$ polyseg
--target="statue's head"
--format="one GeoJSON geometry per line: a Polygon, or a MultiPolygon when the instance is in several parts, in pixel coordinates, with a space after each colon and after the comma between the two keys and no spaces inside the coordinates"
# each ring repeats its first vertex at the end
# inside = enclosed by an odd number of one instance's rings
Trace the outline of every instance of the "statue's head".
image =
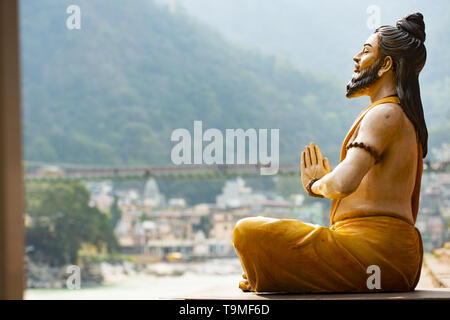
{"type": "Polygon", "coordinates": [[[365,42],[362,49],[353,59],[355,63],[355,68],[352,78],[347,85],[346,97],[351,98],[370,94],[371,91],[382,82],[391,82],[399,97],[402,108],[415,127],[419,140],[422,145],[423,157],[427,155],[427,143],[428,135],[423,113],[418,77],[426,61],[426,49],[424,45],[425,37],[425,28],[422,13],[413,13],[397,21],[396,26],[382,26],[376,29],[365,42]]]}

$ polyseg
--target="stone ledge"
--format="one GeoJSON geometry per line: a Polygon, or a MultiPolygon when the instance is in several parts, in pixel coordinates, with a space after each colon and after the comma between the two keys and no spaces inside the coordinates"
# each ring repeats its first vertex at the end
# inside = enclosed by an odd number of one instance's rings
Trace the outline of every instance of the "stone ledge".
{"type": "Polygon", "coordinates": [[[450,288],[450,266],[439,261],[436,257],[431,254],[428,254],[424,256],[424,263],[431,273],[431,275],[434,279],[439,285],[441,287],[446,288],[450,288]]]}
{"type": "Polygon", "coordinates": [[[190,300],[450,300],[450,288],[439,288],[441,289],[417,290],[410,292],[375,293],[349,293],[327,294],[280,294],[268,293],[266,294],[246,293],[238,291],[218,292],[206,292],[185,297],[173,297],[173,299],[190,300]]]}

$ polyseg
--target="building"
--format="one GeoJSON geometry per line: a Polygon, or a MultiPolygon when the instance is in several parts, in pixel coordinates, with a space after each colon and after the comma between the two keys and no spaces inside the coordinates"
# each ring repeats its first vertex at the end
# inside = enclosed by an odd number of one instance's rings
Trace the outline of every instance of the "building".
{"type": "Polygon", "coordinates": [[[165,198],[159,191],[159,189],[155,180],[156,179],[150,179],[146,182],[142,196],[142,200],[145,205],[148,205],[155,208],[164,207],[165,205],[165,198]]]}
{"type": "Polygon", "coordinates": [[[239,177],[234,180],[227,181],[222,189],[222,193],[216,197],[216,201],[217,207],[221,209],[232,208],[236,208],[246,206],[256,206],[267,199],[265,196],[261,194],[253,193],[251,188],[245,186],[245,181],[239,177]]]}

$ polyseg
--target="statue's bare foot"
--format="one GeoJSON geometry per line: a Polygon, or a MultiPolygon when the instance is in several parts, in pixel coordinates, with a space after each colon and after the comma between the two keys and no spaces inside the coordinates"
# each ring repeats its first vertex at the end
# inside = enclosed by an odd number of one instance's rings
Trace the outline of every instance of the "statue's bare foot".
{"type": "Polygon", "coordinates": [[[252,291],[251,287],[247,279],[247,276],[244,272],[242,276],[244,279],[239,282],[239,288],[243,291],[245,292],[252,291]]]}
{"type": "Polygon", "coordinates": [[[252,291],[250,286],[247,280],[243,280],[239,282],[239,288],[243,291],[245,292],[252,291]]]}

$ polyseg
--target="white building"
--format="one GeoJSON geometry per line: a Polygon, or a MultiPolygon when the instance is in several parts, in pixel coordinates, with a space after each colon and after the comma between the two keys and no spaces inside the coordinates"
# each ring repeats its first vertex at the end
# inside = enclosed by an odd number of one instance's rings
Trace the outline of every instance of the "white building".
{"type": "Polygon", "coordinates": [[[156,182],[155,179],[149,179],[146,183],[144,189],[142,197],[143,201],[144,204],[155,208],[162,207],[165,205],[165,197],[160,193],[156,182]]]}
{"type": "Polygon", "coordinates": [[[112,181],[106,180],[108,181],[94,181],[86,182],[86,187],[91,195],[91,200],[92,204],[96,206],[101,210],[105,212],[109,212],[111,206],[114,201],[114,197],[112,195],[113,186],[112,181]]]}
{"type": "Polygon", "coordinates": [[[234,180],[228,181],[226,182],[221,194],[216,197],[216,201],[217,207],[222,209],[231,208],[236,208],[244,206],[256,206],[267,200],[265,196],[261,194],[252,193],[252,189],[245,186],[245,181],[239,177],[234,180]]]}

